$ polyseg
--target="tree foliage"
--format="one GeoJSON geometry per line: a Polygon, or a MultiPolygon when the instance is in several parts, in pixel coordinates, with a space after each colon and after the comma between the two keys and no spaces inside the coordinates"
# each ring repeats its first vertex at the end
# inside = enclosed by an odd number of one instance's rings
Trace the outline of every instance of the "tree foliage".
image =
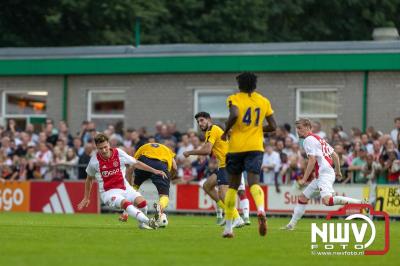
{"type": "Polygon", "coordinates": [[[331,1],[325,0],[189,0],[33,0],[29,1],[17,0],[1,0],[0,5],[0,47],[13,46],[58,46],[134,44],[135,17],[141,17],[141,41],[146,44],[167,43],[230,43],[253,42],[315,41],[346,40],[370,40],[374,27],[391,26],[400,28],[400,0],[335,0],[331,1]]]}

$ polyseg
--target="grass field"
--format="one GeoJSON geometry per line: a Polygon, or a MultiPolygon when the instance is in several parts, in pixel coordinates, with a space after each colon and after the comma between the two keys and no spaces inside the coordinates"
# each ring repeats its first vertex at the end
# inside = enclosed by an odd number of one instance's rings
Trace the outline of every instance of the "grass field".
{"type": "MultiPolygon", "coordinates": [[[[134,220],[124,224],[117,222],[117,214],[91,215],[53,215],[25,213],[0,213],[0,266],[17,265],[47,265],[55,266],[72,265],[76,266],[85,265],[162,265],[166,266],[185,265],[328,265],[399,265],[400,253],[399,241],[400,237],[400,222],[391,222],[391,247],[389,253],[383,256],[319,256],[311,255],[310,248],[310,223],[316,219],[303,219],[297,230],[292,232],[280,231],[279,227],[287,222],[288,218],[268,218],[268,236],[264,238],[258,236],[255,218],[251,226],[235,230],[236,237],[232,239],[221,239],[222,228],[215,225],[215,217],[205,216],[169,216],[169,228],[150,231],[138,229],[134,220]]],[[[379,222],[378,227],[383,229],[383,222],[379,222]]]]}

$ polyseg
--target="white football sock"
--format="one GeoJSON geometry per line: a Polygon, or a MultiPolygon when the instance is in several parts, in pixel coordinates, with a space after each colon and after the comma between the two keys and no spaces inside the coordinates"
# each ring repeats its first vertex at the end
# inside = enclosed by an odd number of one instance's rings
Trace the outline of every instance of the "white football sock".
{"type": "Polygon", "coordinates": [[[243,215],[245,218],[249,218],[249,201],[246,197],[246,199],[240,200],[239,207],[240,205],[240,209],[242,209],[243,215]]]}
{"type": "Polygon", "coordinates": [[[301,219],[305,212],[306,206],[306,204],[301,204],[297,203],[294,210],[292,217],[289,223],[289,224],[293,225],[293,226],[297,224],[297,222],[301,219]]]}
{"type": "Polygon", "coordinates": [[[146,216],[148,211],[148,206],[146,205],[145,207],[141,208],[140,207],[140,211],[142,211],[146,216]]]}
{"type": "Polygon", "coordinates": [[[361,200],[351,198],[342,196],[333,196],[333,204],[335,205],[339,205],[352,204],[360,204],[361,202],[361,200]]]}
{"type": "Polygon", "coordinates": [[[139,222],[143,223],[147,223],[149,222],[149,218],[142,212],[138,209],[132,205],[130,205],[126,208],[126,212],[130,215],[129,216],[133,217],[139,221],[139,222]]]}
{"type": "Polygon", "coordinates": [[[216,207],[216,214],[217,218],[223,218],[223,209],[217,206],[216,207]]]}
{"type": "Polygon", "coordinates": [[[226,220],[225,228],[224,232],[227,233],[232,233],[233,231],[233,220],[226,220]]]}

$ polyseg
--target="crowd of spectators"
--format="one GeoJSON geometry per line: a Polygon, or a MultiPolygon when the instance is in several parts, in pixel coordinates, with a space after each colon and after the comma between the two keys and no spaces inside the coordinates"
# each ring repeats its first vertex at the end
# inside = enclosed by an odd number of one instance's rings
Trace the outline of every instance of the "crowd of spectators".
{"type": "MultiPolygon", "coordinates": [[[[42,131],[36,133],[33,126],[28,124],[24,131],[17,129],[15,121],[10,119],[6,127],[0,127],[0,180],[27,180],[31,179],[54,180],[71,180],[86,179],[85,169],[95,149],[93,140],[96,133],[96,126],[94,122],[83,121],[79,132],[73,134],[63,120],[55,124],[51,119],[47,119],[42,131]]],[[[351,183],[364,184],[368,183],[387,184],[399,183],[400,169],[400,118],[395,118],[394,123],[394,129],[387,134],[370,127],[364,132],[357,128],[352,128],[347,134],[340,125],[332,128],[330,132],[323,132],[318,121],[313,121],[313,132],[328,141],[340,158],[342,178],[335,181],[339,183],[351,183]]],[[[140,146],[148,142],[156,142],[165,144],[175,151],[178,168],[178,182],[186,183],[199,181],[217,168],[217,164],[212,156],[191,156],[185,159],[183,152],[200,148],[204,139],[204,135],[192,129],[185,132],[178,131],[174,122],[166,122],[158,121],[155,125],[154,134],[150,134],[146,128],[129,128],[125,130],[119,125],[110,125],[103,131],[110,139],[111,146],[123,148],[128,154],[133,155],[140,146]]],[[[307,158],[301,146],[301,141],[296,136],[294,131],[288,123],[278,127],[275,132],[265,137],[265,150],[262,167],[261,182],[269,185],[289,184],[302,176],[307,162],[307,158]]]]}

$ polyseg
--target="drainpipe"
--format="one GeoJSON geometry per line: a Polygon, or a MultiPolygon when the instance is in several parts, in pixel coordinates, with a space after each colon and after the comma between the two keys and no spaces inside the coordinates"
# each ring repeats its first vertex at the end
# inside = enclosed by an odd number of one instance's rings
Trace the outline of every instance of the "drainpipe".
{"type": "Polygon", "coordinates": [[[68,99],[67,101],[68,95],[68,75],[64,75],[63,80],[63,95],[62,112],[62,118],[66,123],[68,116],[67,118],[68,99]]]}
{"type": "Polygon", "coordinates": [[[365,132],[366,132],[367,122],[367,115],[368,97],[368,85],[369,71],[365,71],[364,73],[363,92],[363,101],[362,120],[362,131],[365,132]]]}

